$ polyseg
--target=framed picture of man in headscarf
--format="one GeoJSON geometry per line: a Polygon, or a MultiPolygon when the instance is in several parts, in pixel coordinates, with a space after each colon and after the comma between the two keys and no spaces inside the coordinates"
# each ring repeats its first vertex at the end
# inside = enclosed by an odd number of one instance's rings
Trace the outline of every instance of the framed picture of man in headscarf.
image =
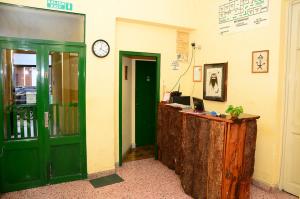
{"type": "Polygon", "coordinates": [[[228,63],[219,63],[215,64],[205,64],[204,67],[204,71],[203,92],[203,99],[207,100],[218,101],[222,101],[222,102],[226,101],[227,93],[227,73],[228,63]]]}

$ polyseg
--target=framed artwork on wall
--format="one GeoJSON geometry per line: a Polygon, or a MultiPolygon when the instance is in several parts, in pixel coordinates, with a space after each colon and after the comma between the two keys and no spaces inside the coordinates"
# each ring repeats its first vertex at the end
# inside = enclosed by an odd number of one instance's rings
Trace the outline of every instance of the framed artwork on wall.
{"type": "Polygon", "coordinates": [[[193,75],[193,81],[196,82],[202,82],[202,66],[194,66],[193,75]]]}
{"type": "Polygon", "coordinates": [[[261,51],[253,51],[252,54],[252,73],[268,73],[269,67],[269,50],[263,50],[261,51]]]}
{"type": "Polygon", "coordinates": [[[227,95],[227,73],[228,63],[217,63],[215,64],[205,64],[204,66],[204,70],[203,91],[203,98],[206,100],[219,101],[223,102],[226,101],[227,95]]]}

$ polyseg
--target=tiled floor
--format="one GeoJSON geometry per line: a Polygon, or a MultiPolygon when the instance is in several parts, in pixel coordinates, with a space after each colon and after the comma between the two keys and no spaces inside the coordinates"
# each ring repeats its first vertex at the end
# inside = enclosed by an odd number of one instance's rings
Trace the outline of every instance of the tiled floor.
{"type": "MultiPolygon", "coordinates": [[[[48,186],[10,193],[4,194],[1,199],[71,199],[75,198],[82,199],[155,199],[187,199],[191,198],[184,193],[181,187],[179,177],[174,172],[163,165],[160,162],[153,159],[146,159],[144,160],[134,161],[126,163],[117,172],[125,181],[117,184],[95,189],[88,181],[84,180],[48,186]]],[[[285,193],[268,193],[258,188],[251,186],[251,199],[298,199],[285,193]]]]}
{"type": "Polygon", "coordinates": [[[123,161],[123,162],[127,162],[132,161],[146,159],[155,157],[154,156],[154,147],[153,145],[149,145],[149,146],[138,147],[133,149],[130,149],[128,153],[126,155],[123,161]]]}

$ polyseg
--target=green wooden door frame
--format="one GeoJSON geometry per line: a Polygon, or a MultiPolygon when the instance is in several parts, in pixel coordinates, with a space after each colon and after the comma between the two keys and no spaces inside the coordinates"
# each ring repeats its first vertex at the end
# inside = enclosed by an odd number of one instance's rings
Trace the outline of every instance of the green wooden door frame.
{"type": "MultiPolygon", "coordinates": [[[[41,121],[38,126],[39,130],[39,142],[42,146],[42,150],[46,152],[43,156],[41,169],[43,178],[41,183],[33,183],[28,186],[17,186],[10,190],[2,190],[1,184],[2,180],[0,174],[0,191],[11,191],[34,187],[48,184],[49,183],[56,183],[78,179],[83,179],[87,178],[87,170],[86,147],[86,92],[86,46],[84,43],[70,42],[64,42],[45,40],[25,39],[2,37],[0,35],[0,49],[4,48],[29,50],[27,49],[38,49],[41,57],[37,57],[37,63],[39,63],[41,68],[41,74],[38,78],[37,89],[41,89],[41,95],[37,96],[37,105],[39,110],[38,115],[41,121]],[[81,169],[82,173],[79,177],[67,176],[64,179],[48,181],[47,176],[47,170],[46,172],[47,165],[48,149],[46,149],[47,143],[51,141],[45,136],[49,134],[48,129],[44,128],[44,112],[49,110],[48,107],[49,106],[48,101],[49,95],[47,92],[49,87],[47,78],[43,78],[45,70],[48,66],[48,49],[54,50],[76,52],[80,53],[78,72],[78,89],[79,125],[80,136],[79,137],[81,146],[80,151],[80,155],[82,158],[81,163],[82,167],[81,169]]],[[[5,142],[3,135],[3,109],[2,105],[0,107],[0,171],[2,171],[3,147],[5,142]]],[[[0,105],[2,102],[2,75],[0,69],[0,105]]],[[[29,145],[25,143],[24,146],[29,145]]],[[[66,141],[70,143],[70,140],[66,141]]]]}
{"type": "MultiPolygon", "coordinates": [[[[119,166],[122,166],[122,85],[123,69],[122,64],[123,66],[122,59],[124,57],[132,56],[149,57],[155,57],[156,59],[156,92],[155,96],[156,102],[156,106],[157,108],[160,100],[160,71],[161,55],[157,53],[138,52],[128,51],[119,51],[119,166]]],[[[155,159],[159,158],[158,157],[157,149],[156,132],[155,133],[155,159]]],[[[157,121],[157,109],[156,107],[155,114],[155,121],[157,121]]],[[[154,127],[157,128],[157,122],[154,127]]]]}

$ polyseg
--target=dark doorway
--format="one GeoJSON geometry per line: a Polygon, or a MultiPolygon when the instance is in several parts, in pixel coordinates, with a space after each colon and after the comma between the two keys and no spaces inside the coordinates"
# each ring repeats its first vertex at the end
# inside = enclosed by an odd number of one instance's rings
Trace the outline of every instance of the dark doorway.
{"type": "Polygon", "coordinates": [[[121,167],[123,158],[127,161],[130,161],[140,159],[145,159],[142,157],[147,157],[155,155],[157,159],[156,132],[157,108],[160,97],[159,95],[160,91],[160,54],[139,52],[120,51],[119,64],[119,140],[119,164],[121,167]],[[129,84],[130,78],[127,81],[127,74],[130,75],[125,68],[130,68],[131,63],[134,65],[132,73],[134,79],[132,84],[133,88],[132,105],[128,104],[128,95],[130,95],[131,90],[127,89],[129,84]],[[126,118],[132,118],[134,124],[130,127],[129,123],[126,118]],[[130,148],[129,137],[127,135],[132,136],[131,142],[131,146],[130,148]],[[132,62],[125,60],[125,58],[132,59],[132,62]],[[131,106],[134,114],[126,111],[131,110],[131,106]],[[130,156],[131,158],[125,158],[126,156],[130,156]],[[124,112],[127,115],[123,115],[123,110],[124,112]],[[125,97],[124,102],[122,97],[125,97]]]}
{"type": "Polygon", "coordinates": [[[135,88],[136,86],[135,95],[135,133],[136,145],[137,147],[149,145],[154,145],[155,141],[155,123],[156,123],[155,119],[156,105],[155,100],[156,76],[156,62],[150,61],[136,61],[136,81],[135,88]]]}

